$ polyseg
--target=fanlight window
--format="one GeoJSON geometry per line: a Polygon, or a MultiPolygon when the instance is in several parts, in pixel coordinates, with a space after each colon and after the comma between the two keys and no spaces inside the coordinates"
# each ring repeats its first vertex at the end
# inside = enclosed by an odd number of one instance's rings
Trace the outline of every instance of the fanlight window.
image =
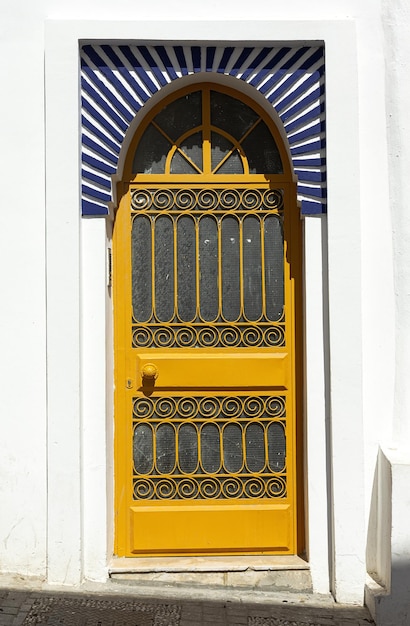
{"type": "Polygon", "coordinates": [[[277,145],[267,125],[258,113],[245,103],[224,93],[208,89],[201,89],[187,94],[166,105],[154,118],[143,133],[134,156],[132,172],[135,174],[283,174],[283,166],[277,145]]]}

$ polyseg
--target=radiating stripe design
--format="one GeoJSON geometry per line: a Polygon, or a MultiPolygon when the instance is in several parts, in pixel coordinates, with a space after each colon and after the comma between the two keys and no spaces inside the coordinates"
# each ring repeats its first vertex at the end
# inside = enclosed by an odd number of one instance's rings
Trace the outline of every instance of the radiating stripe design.
{"type": "Polygon", "coordinates": [[[232,76],[249,84],[259,91],[274,108],[282,121],[288,138],[294,169],[298,179],[298,195],[304,215],[324,213],[326,209],[325,112],[324,47],[301,46],[297,47],[189,46],[83,45],[81,53],[82,189],[82,215],[87,216],[106,216],[109,212],[108,206],[112,199],[111,176],[116,173],[122,142],[135,115],[148,100],[164,86],[181,77],[199,72],[216,73],[232,76]]]}

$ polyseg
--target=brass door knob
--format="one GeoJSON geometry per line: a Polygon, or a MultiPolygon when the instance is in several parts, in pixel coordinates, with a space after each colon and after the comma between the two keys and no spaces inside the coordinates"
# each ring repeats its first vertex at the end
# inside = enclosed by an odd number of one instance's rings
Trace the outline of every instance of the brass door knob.
{"type": "Polygon", "coordinates": [[[143,380],[151,381],[155,380],[158,376],[158,370],[156,366],[154,364],[150,363],[145,363],[142,368],[141,373],[143,380]]]}

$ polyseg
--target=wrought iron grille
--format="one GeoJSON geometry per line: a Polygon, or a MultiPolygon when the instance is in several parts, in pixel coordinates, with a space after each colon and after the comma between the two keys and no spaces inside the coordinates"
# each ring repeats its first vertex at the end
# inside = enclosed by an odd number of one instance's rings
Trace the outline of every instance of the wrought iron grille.
{"type": "Polygon", "coordinates": [[[283,210],[284,204],[283,191],[279,189],[209,189],[146,189],[138,188],[131,191],[132,264],[132,298],[133,310],[132,347],[280,347],[285,345],[283,210]]]}
{"type": "Polygon", "coordinates": [[[134,499],[139,500],[159,499],[286,498],[286,396],[180,396],[138,397],[133,399],[133,425],[134,499]]]}

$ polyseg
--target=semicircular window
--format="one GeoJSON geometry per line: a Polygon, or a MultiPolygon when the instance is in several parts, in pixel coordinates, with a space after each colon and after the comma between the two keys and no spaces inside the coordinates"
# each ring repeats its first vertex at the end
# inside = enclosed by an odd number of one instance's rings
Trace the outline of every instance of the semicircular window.
{"type": "Polygon", "coordinates": [[[188,93],[167,104],[153,119],[143,133],[134,155],[132,170],[133,174],[214,174],[218,175],[237,174],[283,174],[283,167],[278,147],[268,126],[259,114],[246,103],[227,94],[206,87],[202,89],[188,93]]]}

